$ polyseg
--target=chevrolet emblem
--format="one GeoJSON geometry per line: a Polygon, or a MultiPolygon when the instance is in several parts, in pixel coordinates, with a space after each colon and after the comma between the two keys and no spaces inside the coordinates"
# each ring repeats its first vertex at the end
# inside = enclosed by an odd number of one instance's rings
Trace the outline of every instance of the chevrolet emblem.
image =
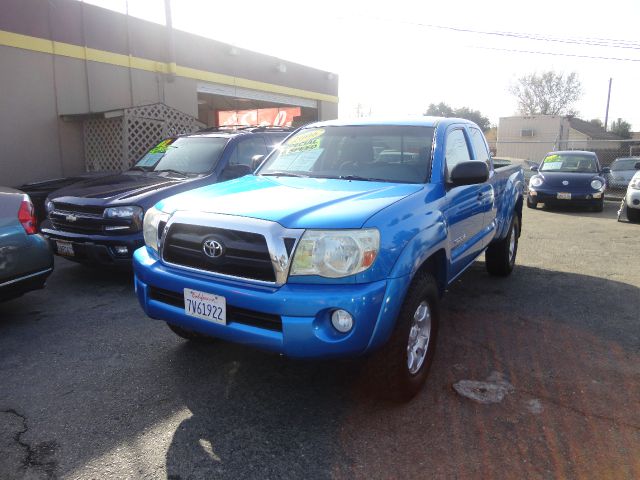
{"type": "Polygon", "coordinates": [[[68,222],[75,222],[77,219],[78,218],[74,215],[72,214],[65,216],[65,220],[68,222]]]}

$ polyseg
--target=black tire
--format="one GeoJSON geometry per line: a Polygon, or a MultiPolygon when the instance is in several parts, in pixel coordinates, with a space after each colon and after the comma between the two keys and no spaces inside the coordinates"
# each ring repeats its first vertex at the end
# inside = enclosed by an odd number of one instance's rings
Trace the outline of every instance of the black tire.
{"type": "Polygon", "coordinates": [[[397,318],[394,330],[389,340],[384,346],[369,357],[367,361],[367,376],[371,385],[381,396],[395,401],[404,402],[411,400],[421,389],[425,382],[434,357],[439,321],[439,291],[434,277],[427,273],[419,273],[414,279],[407,293],[397,318]],[[425,303],[430,314],[430,332],[426,346],[426,352],[421,364],[415,363],[416,370],[412,374],[408,362],[408,344],[415,316],[425,303]]]}
{"type": "Polygon", "coordinates": [[[528,195],[526,203],[527,207],[533,209],[537,209],[537,203],[536,201],[532,201],[528,195]]]}
{"type": "Polygon", "coordinates": [[[184,329],[180,327],[167,322],[167,325],[171,331],[181,338],[191,341],[207,343],[212,341],[213,338],[205,335],[188,330],[184,329]]]}
{"type": "Polygon", "coordinates": [[[506,276],[510,275],[514,267],[517,254],[518,245],[518,241],[520,233],[520,221],[518,215],[515,214],[509,229],[509,233],[505,238],[497,242],[490,244],[485,253],[485,263],[488,274],[496,276],[506,276]],[[510,249],[512,237],[514,238],[514,247],[512,252],[510,249]]]}
{"type": "Polygon", "coordinates": [[[601,200],[601,201],[596,204],[595,204],[593,208],[595,212],[603,212],[604,208],[604,200],[601,200]]]}
{"type": "Polygon", "coordinates": [[[638,223],[640,223],[640,209],[629,208],[627,205],[626,211],[627,215],[627,219],[631,222],[638,223]]]}

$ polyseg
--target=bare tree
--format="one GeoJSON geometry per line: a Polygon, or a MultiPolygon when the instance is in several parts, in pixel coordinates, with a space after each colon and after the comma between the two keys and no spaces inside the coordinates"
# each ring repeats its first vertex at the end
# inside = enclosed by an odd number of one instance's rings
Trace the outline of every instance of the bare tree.
{"type": "Polygon", "coordinates": [[[548,71],[540,74],[534,73],[526,75],[518,79],[516,83],[510,86],[509,91],[517,98],[519,110],[522,115],[533,115],[537,114],[554,115],[575,115],[577,111],[572,107],[582,95],[582,86],[577,74],[573,72],[567,75],[552,71],[548,71]]]}

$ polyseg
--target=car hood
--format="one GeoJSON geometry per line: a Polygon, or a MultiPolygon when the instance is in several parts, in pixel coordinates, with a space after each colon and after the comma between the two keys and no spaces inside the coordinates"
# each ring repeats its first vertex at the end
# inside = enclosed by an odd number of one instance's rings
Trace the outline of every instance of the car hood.
{"type": "Polygon", "coordinates": [[[604,180],[598,173],[582,173],[560,172],[539,172],[538,175],[542,177],[545,185],[551,187],[568,188],[579,187],[590,187],[591,180],[598,179],[604,182],[604,180]],[[566,186],[563,182],[569,182],[566,186]]]}
{"type": "Polygon", "coordinates": [[[407,196],[429,187],[424,185],[306,178],[277,177],[264,177],[250,175],[231,181],[204,187],[173,196],[159,202],[156,206],[165,212],[172,213],[179,210],[197,210],[205,212],[250,217],[277,222],[286,228],[360,228],[374,214],[407,196]]]}
{"type": "Polygon", "coordinates": [[[123,202],[130,203],[139,197],[183,182],[190,179],[180,179],[153,174],[137,173],[125,173],[83,180],[55,191],[48,197],[53,200],[74,197],[89,200],[83,203],[99,205],[123,202]]]}

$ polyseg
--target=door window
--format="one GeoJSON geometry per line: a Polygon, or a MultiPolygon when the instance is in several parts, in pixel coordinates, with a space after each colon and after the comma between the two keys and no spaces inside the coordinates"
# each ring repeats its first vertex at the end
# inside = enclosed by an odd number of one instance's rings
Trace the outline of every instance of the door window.
{"type": "Polygon", "coordinates": [[[468,147],[464,133],[462,129],[456,129],[448,134],[445,147],[446,171],[447,182],[450,180],[450,173],[457,164],[462,162],[471,160],[468,147]]]}
{"type": "Polygon", "coordinates": [[[229,162],[229,165],[245,165],[250,166],[252,157],[256,155],[266,155],[268,152],[264,140],[259,136],[253,136],[248,138],[244,139],[237,143],[235,148],[231,155],[229,162]]]}
{"type": "Polygon", "coordinates": [[[470,132],[471,140],[475,154],[475,159],[487,163],[487,167],[491,167],[489,158],[489,153],[487,149],[486,144],[481,131],[475,128],[470,128],[470,132]]]}

